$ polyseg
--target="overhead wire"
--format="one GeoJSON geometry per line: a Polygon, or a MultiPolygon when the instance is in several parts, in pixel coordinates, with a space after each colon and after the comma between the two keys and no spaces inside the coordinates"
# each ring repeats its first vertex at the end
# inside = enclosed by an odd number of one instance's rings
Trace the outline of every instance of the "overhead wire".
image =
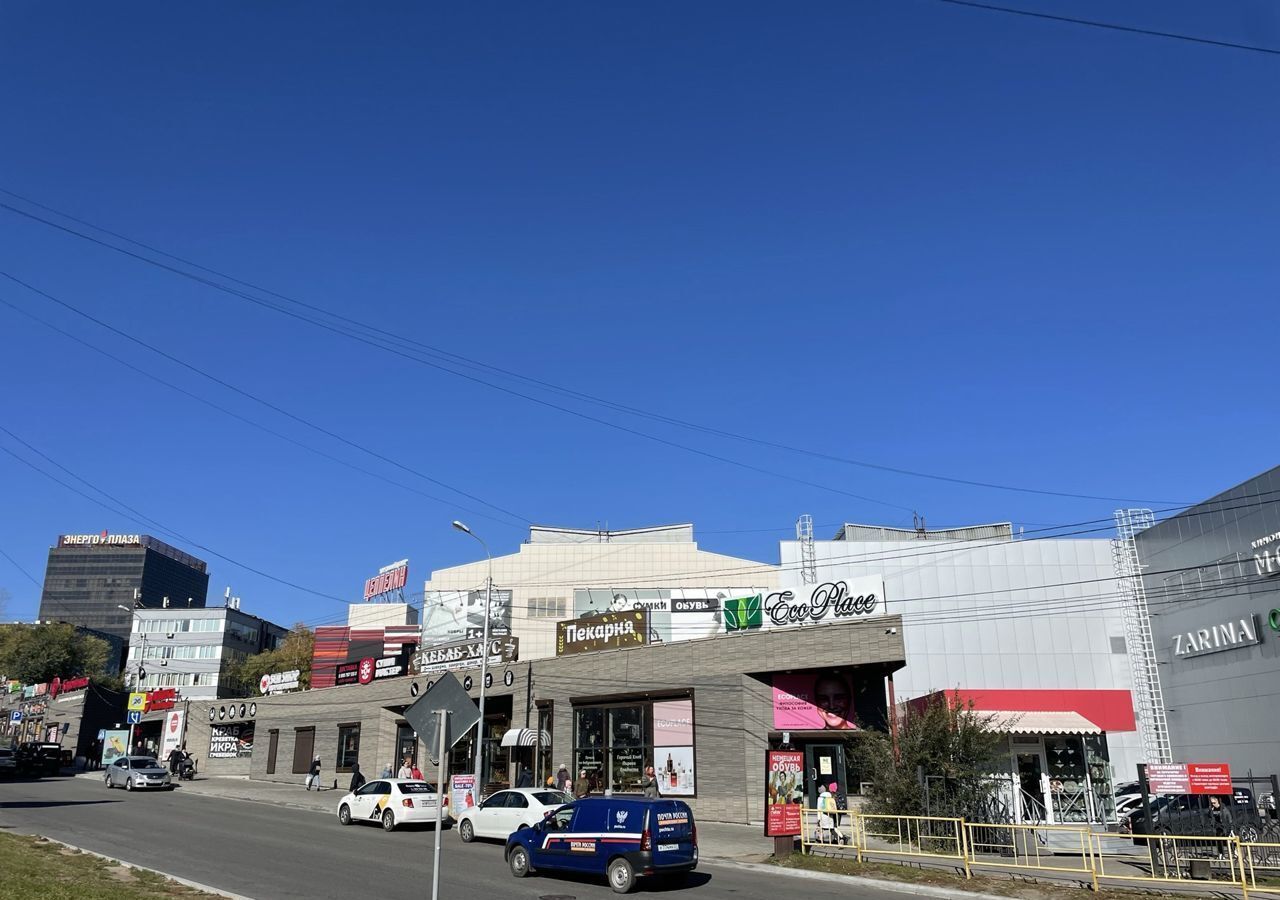
{"type": "MultiPolygon", "coordinates": [[[[492,383],[441,364],[440,357],[454,365],[469,366],[528,383],[545,390],[619,412],[702,433],[853,466],[920,478],[991,489],[1068,498],[1125,502],[1173,502],[1166,500],[1142,500],[1018,486],[894,467],[803,448],[709,426],[623,404],[483,362],[373,326],[218,271],[73,216],[0,187],[0,193],[141,248],[345,324],[347,328],[312,319],[243,291],[140,254],[12,205],[0,201],[0,208],[252,303],[470,381],[609,427],[683,450],[776,477],[785,475],[642,432],[492,383]],[[425,360],[404,351],[406,346],[436,355],[437,361],[425,360]],[[349,328],[359,328],[368,334],[355,334],[349,328]]],[[[857,499],[911,511],[910,507],[868,497],[849,494],[857,499]]],[[[828,491],[830,486],[811,484],[828,491]]]]}

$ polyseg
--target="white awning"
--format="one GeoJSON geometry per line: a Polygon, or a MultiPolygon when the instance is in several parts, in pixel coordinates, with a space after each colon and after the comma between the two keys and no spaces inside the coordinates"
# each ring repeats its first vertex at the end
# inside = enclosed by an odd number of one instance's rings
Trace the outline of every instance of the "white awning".
{"type": "MultiPolygon", "coordinates": [[[[501,741],[501,746],[505,747],[520,746],[536,746],[539,742],[539,733],[536,729],[518,728],[512,728],[505,732],[501,741]]],[[[541,747],[549,749],[551,746],[551,736],[543,730],[540,734],[541,738],[541,747]]]]}
{"type": "Polygon", "coordinates": [[[1101,734],[1102,729],[1075,711],[1005,711],[977,710],[977,714],[982,717],[991,717],[991,730],[1006,733],[1045,734],[1101,734]]]}

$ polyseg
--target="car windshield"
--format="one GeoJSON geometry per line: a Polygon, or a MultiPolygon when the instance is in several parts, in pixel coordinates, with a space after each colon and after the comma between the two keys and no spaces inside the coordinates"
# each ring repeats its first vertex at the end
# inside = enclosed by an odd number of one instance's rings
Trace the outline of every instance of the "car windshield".
{"type": "Polygon", "coordinates": [[[534,794],[535,799],[544,806],[556,806],[572,802],[574,798],[567,793],[551,791],[543,791],[534,794]]]}
{"type": "Polygon", "coordinates": [[[153,758],[135,758],[133,761],[133,768],[157,768],[159,763],[153,758]]]}
{"type": "Polygon", "coordinates": [[[432,794],[436,793],[436,789],[435,785],[425,782],[401,782],[399,786],[401,793],[412,794],[432,794]]]}

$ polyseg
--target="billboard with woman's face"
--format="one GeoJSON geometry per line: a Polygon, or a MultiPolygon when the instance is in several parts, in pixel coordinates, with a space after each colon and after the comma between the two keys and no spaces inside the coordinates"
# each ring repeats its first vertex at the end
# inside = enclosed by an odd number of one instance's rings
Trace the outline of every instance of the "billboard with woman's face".
{"type": "Polygon", "coordinates": [[[857,730],[865,728],[883,728],[887,718],[884,679],[879,673],[864,674],[854,670],[822,670],[799,673],[775,674],[772,679],[774,727],[781,730],[803,731],[820,730],[857,730]]]}

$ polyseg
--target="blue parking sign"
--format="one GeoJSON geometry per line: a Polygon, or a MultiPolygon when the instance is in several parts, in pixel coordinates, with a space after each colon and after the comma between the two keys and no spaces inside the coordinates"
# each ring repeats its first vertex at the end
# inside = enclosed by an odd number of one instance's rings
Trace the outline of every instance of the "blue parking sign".
{"type": "Polygon", "coordinates": [[[22,721],[23,715],[21,710],[15,709],[11,711],[10,721],[14,723],[18,723],[22,721]]]}

